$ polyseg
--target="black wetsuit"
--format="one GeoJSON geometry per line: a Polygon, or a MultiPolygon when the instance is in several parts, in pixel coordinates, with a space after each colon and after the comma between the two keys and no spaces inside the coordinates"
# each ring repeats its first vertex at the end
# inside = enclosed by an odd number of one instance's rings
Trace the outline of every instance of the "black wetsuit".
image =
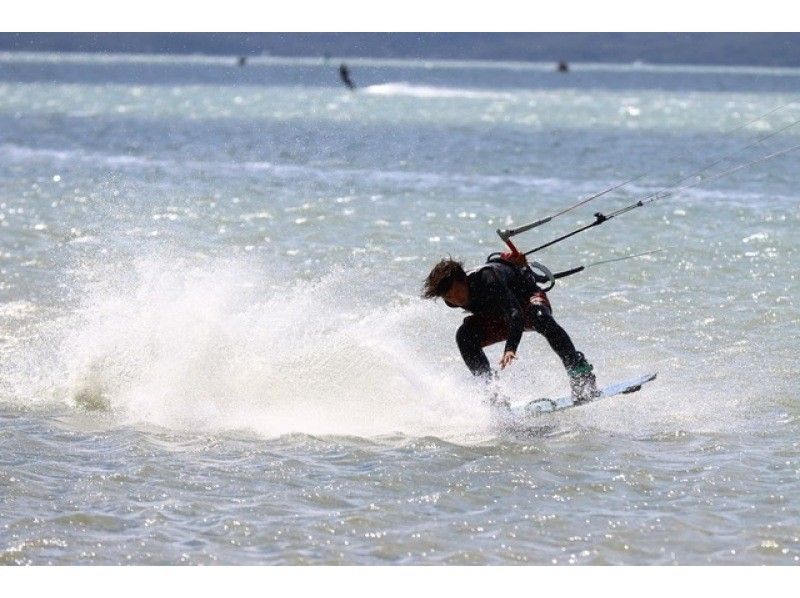
{"type": "MultiPolygon", "coordinates": [[[[543,335],[568,370],[583,358],[576,350],[569,336],[553,318],[551,307],[545,293],[523,276],[519,268],[505,263],[494,262],[468,274],[469,302],[464,308],[471,313],[457,331],[456,338],[461,354],[466,364],[475,376],[490,374],[491,369],[483,347],[505,340],[505,351],[516,351],[524,330],[534,330],[543,335]]],[[[458,307],[449,303],[449,307],[458,307]]]]}
{"type": "Polygon", "coordinates": [[[348,67],[344,64],[340,64],[339,71],[340,77],[342,81],[348,89],[353,90],[357,89],[350,76],[350,72],[348,67]]]}

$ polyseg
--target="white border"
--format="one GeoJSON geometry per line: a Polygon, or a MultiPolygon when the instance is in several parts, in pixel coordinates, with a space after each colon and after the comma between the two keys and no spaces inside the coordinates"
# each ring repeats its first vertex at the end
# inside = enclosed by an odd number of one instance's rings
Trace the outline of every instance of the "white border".
{"type": "Polygon", "coordinates": [[[109,0],[28,0],[24,2],[6,2],[3,9],[2,30],[7,31],[411,31],[761,31],[781,31],[799,21],[791,17],[799,10],[786,0],[761,0],[757,3],[725,3],[678,0],[655,2],[644,0],[545,0],[538,2],[518,0],[302,0],[257,2],[253,0],[143,0],[117,2],[109,0]]]}
{"type": "Polygon", "coordinates": [[[111,595],[132,596],[188,596],[192,598],[254,595],[277,596],[314,596],[356,598],[480,597],[485,598],[520,596],[586,597],[601,594],[612,595],[616,598],[673,598],[677,595],[723,596],[728,598],[761,596],[766,591],[789,595],[796,585],[797,569],[790,567],[530,567],[167,567],[61,567],[22,569],[0,568],[0,580],[7,595],[39,595],[45,591],[61,598],[107,598],[111,595]]]}

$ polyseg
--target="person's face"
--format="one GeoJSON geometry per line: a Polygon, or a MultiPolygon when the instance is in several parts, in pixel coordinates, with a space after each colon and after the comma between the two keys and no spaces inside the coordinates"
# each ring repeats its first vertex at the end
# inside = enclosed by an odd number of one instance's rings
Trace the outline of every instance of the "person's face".
{"type": "Polygon", "coordinates": [[[468,285],[462,281],[455,281],[443,296],[444,299],[450,303],[462,307],[467,305],[469,298],[469,292],[468,285]]]}

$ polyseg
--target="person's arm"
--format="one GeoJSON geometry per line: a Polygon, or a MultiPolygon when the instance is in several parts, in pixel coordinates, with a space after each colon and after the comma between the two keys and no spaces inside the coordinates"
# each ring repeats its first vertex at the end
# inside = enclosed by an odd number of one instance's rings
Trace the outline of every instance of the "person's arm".
{"type": "Polygon", "coordinates": [[[501,278],[492,270],[487,268],[482,274],[491,301],[497,306],[504,317],[508,326],[508,335],[504,352],[515,354],[524,330],[524,315],[521,305],[512,292],[501,278]]]}

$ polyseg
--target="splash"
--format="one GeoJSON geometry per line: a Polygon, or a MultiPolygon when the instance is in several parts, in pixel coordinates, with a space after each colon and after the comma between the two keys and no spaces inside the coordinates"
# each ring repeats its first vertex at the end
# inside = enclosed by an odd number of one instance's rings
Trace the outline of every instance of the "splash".
{"type": "MultiPolygon", "coordinates": [[[[43,308],[12,311],[20,318],[28,314],[35,324],[26,334],[9,335],[2,366],[2,399],[26,407],[57,404],[79,413],[99,412],[121,424],[150,424],[178,430],[210,432],[249,430],[269,438],[292,433],[372,437],[397,433],[415,437],[433,436],[458,442],[478,442],[498,436],[497,422],[485,404],[485,393],[468,375],[454,346],[453,334],[460,315],[411,297],[384,301],[376,297],[373,275],[356,267],[337,267],[320,280],[306,282],[253,261],[210,259],[161,254],[126,262],[84,265],[83,283],[71,280],[79,300],[59,306],[57,318],[43,308]]],[[[729,354],[707,354],[703,362],[656,344],[646,353],[622,340],[624,323],[590,306],[564,307],[562,321],[594,362],[601,385],[652,370],[660,370],[659,380],[641,394],[541,418],[534,423],[566,431],[590,429],[638,437],[678,430],[710,432],[732,430],[746,424],[758,386],[741,385],[733,395],[721,384],[739,367],[729,354]],[[599,328],[611,334],[607,343],[590,333],[599,328]]],[[[564,371],[542,337],[530,333],[525,339],[521,361],[501,376],[499,389],[516,402],[563,394],[567,388],[564,371]]],[[[488,349],[491,361],[497,360],[499,347],[488,349]]]]}
{"type": "Polygon", "coordinates": [[[358,299],[368,281],[358,279],[356,272],[339,269],[317,282],[286,282],[251,263],[222,261],[193,265],[186,260],[160,256],[137,260],[130,267],[93,277],[105,281],[90,283],[78,308],[47,328],[50,332],[19,380],[14,395],[38,402],[43,396],[81,410],[102,410],[124,423],[145,423],[187,430],[222,430],[247,429],[271,436],[295,432],[370,436],[399,432],[411,435],[456,436],[475,432],[488,423],[488,414],[480,395],[460,369],[451,364],[452,374],[412,346],[437,342],[432,327],[425,320],[430,311],[415,300],[376,308],[358,299]]]}
{"type": "Polygon", "coordinates": [[[366,93],[373,95],[388,96],[404,96],[422,98],[467,99],[479,99],[510,100],[514,98],[514,94],[508,93],[446,87],[440,87],[411,84],[404,82],[389,83],[372,85],[365,88],[366,93]]]}

